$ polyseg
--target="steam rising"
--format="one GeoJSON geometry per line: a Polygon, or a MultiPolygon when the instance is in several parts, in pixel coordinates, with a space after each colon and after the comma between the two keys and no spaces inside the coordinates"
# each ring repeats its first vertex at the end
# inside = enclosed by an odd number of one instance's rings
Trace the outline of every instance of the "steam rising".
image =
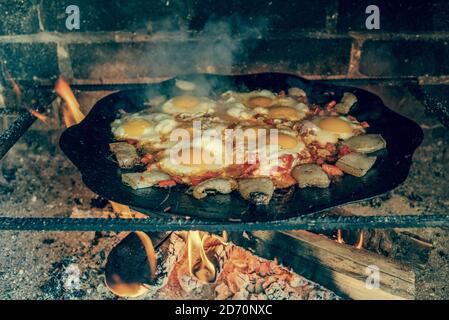
{"type": "MultiPolygon", "coordinates": [[[[117,43],[110,43],[108,47],[100,46],[89,56],[94,66],[87,71],[89,78],[93,79],[104,78],[102,79],[168,77],[193,73],[210,73],[229,74],[233,72],[233,66],[241,64],[244,60],[247,43],[248,39],[262,38],[267,28],[267,20],[263,18],[253,20],[250,26],[244,24],[241,19],[233,17],[223,20],[207,22],[201,32],[194,32],[181,29],[175,32],[159,31],[150,36],[153,41],[147,42],[117,43]]],[[[82,74],[85,72],[76,70],[82,74]]]]}

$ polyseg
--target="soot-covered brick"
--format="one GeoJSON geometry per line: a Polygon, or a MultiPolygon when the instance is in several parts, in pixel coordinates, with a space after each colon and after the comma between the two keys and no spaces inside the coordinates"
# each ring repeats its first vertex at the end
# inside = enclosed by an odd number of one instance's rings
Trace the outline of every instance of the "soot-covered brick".
{"type": "Polygon", "coordinates": [[[347,72],[350,55],[351,42],[350,38],[328,39],[301,38],[290,40],[286,39],[270,40],[252,40],[247,42],[247,50],[245,60],[250,70],[252,65],[258,66],[262,65],[266,65],[271,69],[276,69],[276,71],[282,71],[293,72],[306,75],[313,75],[346,74],[347,72]]]}
{"type": "Polygon", "coordinates": [[[6,35],[27,34],[34,33],[39,31],[39,27],[37,7],[33,5],[33,0],[23,0],[19,1],[15,0],[2,0],[0,3],[0,11],[1,15],[0,22],[0,35],[6,35]]]}
{"type": "Polygon", "coordinates": [[[34,78],[45,79],[55,78],[59,74],[58,63],[56,52],[56,44],[52,43],[4,43],[0,45],[0,58],[8,72],[10,73],[13,78],[30,80],[34,78]]]}
{"type": "Polygon", "coordinates": [[[45,29],[50,31],[69,32],[65,25],[65,21],[68,15],[65,12],[68,5],[77,5],[80,13],[80,27],[79,31],[137,31],[147,33],[160,30],[178,29],[182,25],[186,24],[186,20],[189,14],[189,10],[186,6],[186,2],[178,0],[166,1],[149,1],[145,0],[123,1],[103,1],[81,0],[76,1],[64,0],[42,0],[42,6],[45,29]]]}
{"type": "Polygon", "coordinates": [[[369,0],[340,0],[339,4],[337,29],[342,32],[351,30],[358,31],[391,32],[402,32],[443,31],[448,29],[449,23],[447,18],[449,13],[449,2],[445,0],[419,1],[401,0],[390,1],[369,0]],[[365,21],[368,16],[364,10],[370,5],[374,5],[378,6],[380,13],[380,30],[366,30],[365,21]]]}
{"type": "Polygon", "coordinates": [[[379,41],[371,40],[365,42],[362,48],[362,56],[360,64],[360,72],[369,76],[411,76],[428,75],[435,76],[449,74],[449,43],[444,40],[420,40],[401,39],[397,40],[383,40],[379,41]]]}

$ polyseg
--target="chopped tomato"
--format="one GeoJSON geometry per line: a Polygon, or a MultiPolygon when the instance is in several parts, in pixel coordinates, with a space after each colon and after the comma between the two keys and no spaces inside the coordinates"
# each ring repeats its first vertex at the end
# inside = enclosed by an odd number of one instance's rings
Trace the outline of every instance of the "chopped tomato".
{"type": "Polygon", "coordinates": [[[351,121],[357,121],[357,120],[354,116],[348,115],[347,114],[347,118],[351,121]]]}
{"type": "Polygon", "coordinates": [[[283,155],[280,157],[283,162],[285,163],[285,167],[286,169],[290,169],[293,163],[294,159],[293,155],[289,154],[285,154],[287,155],[283,155]]]}
{"type": "Polygon", "coordinates": [[[163,180],[158,183],[158,186],[163,187],[170,187],[176,185],[176,181],[172,180],[163,180]]]}
{"type": "Polygon", "coordinates": [[[350,148],[346,145],[344,145],[339,148],[339,158],[340,158],[350,153],[351,152],[350,148]]]}
{"type": "Polygon", "coordinates": [[[182,176],[176,175],[172,176],[171,175],[172,180],[174,180],[176,182],[181,184],[184,183],[183,180],[182,176]]]}
{"type": "Polygon", "coordinates": [[[258,163],[250,164],[244,164],[243,167],[243,173],[244,175],[248,175],[255,171],[256,170],[260,167],[260,163],[256,162],[258,163]]]}
{"type": "Polygon", "coordinates": [[[290,174],[286,174],[281,178],[283,178],[283,182],[284,182],[289,185],[292,185],[297,183],[296,179],[294,179],[290,174]]]}
{"type": "Polygon", "coordinates": [[[332,154],[336,152],[336,148],[335,144],[330,143],[326,143],[325,148],[328,151],[332,154]]]}
{"type": "Polygon", "coordinates": [[[335,106],[337,104],[335,100],[333,100],[329,102],[325,105],[327,111],[331,112],[335,106]]]}
{"type": "Polygon", "coordinates": [[[127,143],[132,145],[136,145],[139,141],[135,139],[126,139],[126,141],[127,143]]]}
{"type": "Polygon", "coordinates": [[[369,126],[369,124],[365,121],[361,122],[360,125],[364,128],[368,128],[369,126]]]}
{"type": "Polygon", "coordinates": [[[321,116],[324,115],[324,110],[320,109],[322,108],[317,107],[314,111],[313,109],[313,114],[314,116],[319,115],[321,116]]]}
{"type": "Polygon", "coordinates": [[[286,94],[284,90],[282,90],[279,92],[279,96],[281,97],[285,97],[286,94]]]}
{"type": "Polygon", "coordinates": [[[264,119],[264,122],[269,125],[273,125],[274,123],[273,119],[264,119]]]}
{"type": "Polygon", "coordinates": [[[195,176],[190,178],[190,181],[192,185],[196,185],[200,183],[205,180],[209,179],[214,178],[220,175],[220,173],[216,172],[206,172],[206,173],[200,176],[195,176]]]}
{"type": "Polygon", "coordinates": [[[155,157],[151,154],[146,154],[142,157],[141,162],[142,163],[146,165],[150,163],[154,158],[155,157]]]}
{"type": "Polygon", "coordinates": [[[327,164],[323,164],[322,167],[323,171],[324,171],[330,176],[341,176],[343,175],[343,171],[337,167],[333,165],[327,164]]]}

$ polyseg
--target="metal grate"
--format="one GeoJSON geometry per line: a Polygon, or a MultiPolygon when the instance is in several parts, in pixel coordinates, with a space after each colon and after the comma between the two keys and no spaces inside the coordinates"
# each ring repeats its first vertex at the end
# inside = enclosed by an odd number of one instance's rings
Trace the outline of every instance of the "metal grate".
{"type": "MultiPolygon", "coordinates": [[[[131,231],[135,230],[152,231],[198,230],[213,231],[220,231],[224,230],[235,231],[276,230],[326,230],[341,228],[346,230],[368,228],[400,228],[449,227],[449,214],[399,215],[392,214],[381,216],[341,216],[328,212],[323,214],[308,215],[292,219],[270,222],[246,222],[242,223],[230,222],[216,222],[207,220],[189,219],[178,217],[163,218],[157,217],[150,217],[146,219],[66,218],[32,218],[0,217],[0,230],[35,230],[58,231],[131,231]]],[[[6,116],[17,115],[16,119],[0,136],[0,160],[7,153],[34,122],[36,118],[25,108],[7,108],[0,108],[0,118],[6,116]]],[[[55,97],[50,86],[32,87],[36,101],[35,110],[41,112],[46,110],[55,97]]],[[[75,89],[87,91],[138,89],[148,84],[134,84],[97,84],[77,85],[71,86],[75,89]]],[[[348,85],[353,84],[359,84],[360,80],[353,81],[346,79],[341,81],[335,80],[331,82],[348,85]]],[[[408,85],[415,85],[414,80],[408,85]]],[[[390,83],[381,83],[386,86],[390,83]]]]}

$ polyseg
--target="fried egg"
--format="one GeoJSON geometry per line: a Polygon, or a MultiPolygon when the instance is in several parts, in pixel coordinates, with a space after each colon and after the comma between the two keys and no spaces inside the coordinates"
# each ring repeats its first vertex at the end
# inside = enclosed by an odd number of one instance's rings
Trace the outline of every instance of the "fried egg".
{"type": "Polygon", "coordinates": [[[327,143],[336,143],[340,139],[345,140],[355,135],[354,131],[359,126],[353,123],[345,117],[325,116],[323,117],[317,117],[311,120],[316,127],[312,135],[308,135],[307,139],[312,139],[310,140],[316,141],[323,145],[327,143]]]}
{"type": "Polygon", "coordinates": [[[213,113],[216,111],[216,102],[206,97],[199,97],[187,95],[175,97],[165,102],[161,107],[162,112],[174,115],[178,115],[182,117],[200,116],[213,113]]]}
{"type": "Polygon", "coordinates": [[[195,140],[190,144],[177,144],[169,149],[165,150],[163,157],[158,164],[160,168],[171,175],[186,177],[201,176],[207,173],[219,171],[225,169],[225,164],[222,158],[223,154],[222,144],[222,140],[218,138],[208,138],[202,137],[201,139],[195,140]]]}
{"type": "MultiPolygon", "coordinates": [[[[297,155],[305,149],[305,145],[299,137],[297,137],[295,132],[291,130],[280,130],[275,134],[271,134],[269,129],[264,128],[262,129],[266,129],[266,138],[261,141],[257,141],[257,148],[248,150],[249,154],[247,158],[250,159],[254,159],[254,154],[252,157],[250,153],[256,153],[260,164],[258,169],[253,174],[257,176],[264,176],[271,175],[275,169],[284,165],[281,159],[284,155],[297,155]],[[264,142],[265,140],[265,145],[260,145],[264,142]]],[[[262,128],[254,127],[254,128],[258,134],[262,128]]]]}
{"type": "Polygon", "coordinates": [[[228,91],[222,94],[222,100],[228,103],[233,102],[239,102],[249,108],[259,108],[257,107],[266,108],[270,107],[274,104],[277,97],[274,93],[268,90],[257,90],[253,91],[244,93],[239,93],[231,91],[228,91]]]}
{"type": "Polygon", "coordinates": [[[248,108],[243,104],[238,102],[234,102],[225,105],[225,120],[236,121],[234,122],[245,120],[249,120],[253,118],[254,118],[255,112],[252,110],[248,108]]]}
{"type": "Polygon", "coordinates": [[[286,106],[282,105],[274,106],[268,109],[266,113],[266,116],[272,119],[278,119],[292,121],[297,121],[301,120],[306,117],[307,113],[309,110],[305,104],[301,103],[297,103],[293,105],[288,105],[286,106]]]}
{"type": "Polygon", "coordinates": [[[111,123],[111,130],[116,139],[132,139],[144,142],[157,142],[161,141],[161,137],[170,133],[173,129],[177,127],[178,123],[171,115],[160,113],[148,113],[147,111],[144,111],[133,114],[127,115],[123,117],[115,120],[111,123]]]}

